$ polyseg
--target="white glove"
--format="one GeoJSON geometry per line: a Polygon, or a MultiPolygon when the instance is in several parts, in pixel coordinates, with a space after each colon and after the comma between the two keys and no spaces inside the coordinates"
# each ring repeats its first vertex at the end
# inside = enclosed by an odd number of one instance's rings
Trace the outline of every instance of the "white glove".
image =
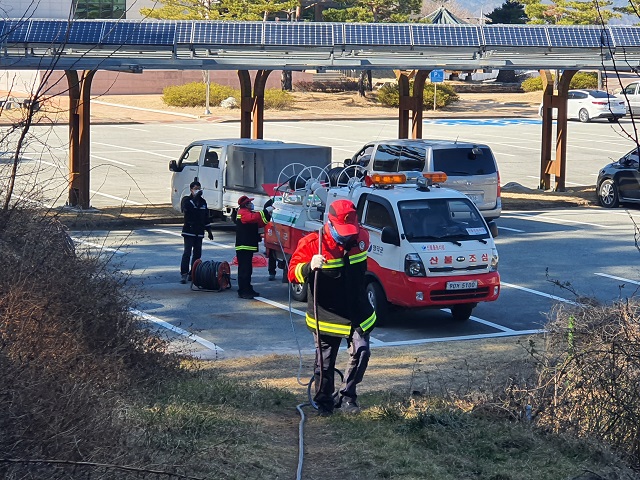
{"type": "Polygon", "coordinates": [[[273,212],[274,208],[272,206],[268,206],[264,208],[266,209],[265,210],[270,214],[273,212]]]}
{"type": "Polygon", "coordinates": [[[317,254],[312,257],[310,264],[311,269],[314,270],[321,269],[323,264],[325,260],[324,256],[320,254],[317,254]]]}

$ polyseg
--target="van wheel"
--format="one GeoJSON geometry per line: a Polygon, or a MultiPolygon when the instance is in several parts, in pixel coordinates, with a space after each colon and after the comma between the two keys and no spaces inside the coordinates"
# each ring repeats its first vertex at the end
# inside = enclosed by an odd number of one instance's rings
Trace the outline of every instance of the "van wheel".
{"type": "Polygon", "coordinates": [[[307,284],[305,283],[302,284],[298,283],[290,283],[290,289],[291,297],[295,300],[301,302],[307,302],[307,284]]]}
{"type": "Polygon", "coordinates": [[[377,325],[383,325],[388,318],[389,310],[389,305],[384,292],[379,283],[374,280],[367,284],[366,290],[368,301],[374,309],[376,313],[377,325]]]}
{"type": "Polygon", "coordinates": [[[589,114],[587,110],[585,109],[581,109],[578,115],[580,122],[584,123],[588,123],[590,120],[589,114]]]}
{"type": "Polygon", "coordinates": [[[475,306],[474,304],[459,304],[451,307],[451,311],[454,321],[466,321],[470,318],[472,311],[475,306]]]}

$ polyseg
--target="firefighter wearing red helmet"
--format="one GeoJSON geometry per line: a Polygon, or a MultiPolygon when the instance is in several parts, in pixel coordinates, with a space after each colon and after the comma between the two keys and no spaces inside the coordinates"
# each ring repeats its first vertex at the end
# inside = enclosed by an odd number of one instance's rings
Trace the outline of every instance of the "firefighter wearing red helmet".
{"type": "Polygon", "coordinates": [[[321,415],[330,415],[336,407],[347,413],[358,413],[360,409],[357,402],[356,386],[362,381],[370,356],[369,336],[376,322],[375,312],[367,298],[365,275],[367,268],[367,251],[369,247],[369,233],[359,226],[354,205],[350,200],[337,200],[329,205],[328,220],[323,226],[321,236],[316,232],[311,233],[300,240],[289,262],[288,276],[289,282],[306,283],[308,290],[307,299],[306,325],[313,332],[316,343],[316,356],[314,370],[315,393],[314,400],[321,415]],[[335,362],[342,339],[347,338],[349,363],[337,400],[333,398],[335,362]],[[318,318],[314,317],[314,303],[318,318]]]}
{"type": "Polygon", "coordinates": [[[273,201],[269,200],[262,211],[258,212],[254,211],[253,198],[243,195],[238,200],[239,208],[236,215],[236,254],[238,265],[238,297],[246,299],[254,298],[260,294],[255,291],[251,284],[251,280],[253,268],[252,262],[254,253],[258,251],[258,245],[261,240],[260,236],[259,229],[263,227],[270,221],[273,201]]]}

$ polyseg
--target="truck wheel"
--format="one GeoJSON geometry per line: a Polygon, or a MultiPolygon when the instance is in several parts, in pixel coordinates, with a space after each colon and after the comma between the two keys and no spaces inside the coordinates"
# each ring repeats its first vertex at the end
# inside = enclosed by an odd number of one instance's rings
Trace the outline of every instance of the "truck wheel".
{"type": "Polygon", "coordinates": [[[307,283],[300,284],[291,282],[290,285],[290,289],[291,297],[295,300],[301,302],[307,302],[307,283]]]}
{"type": "Polygon", "coordinates": [[[475,305],[471,304],[459,304],[451,307],[451,312],[454,320],[459,321],[467,321],[470,317],[473,309],[475,305]]]}
{"type": "Polygon", "coordinates": [[[375,310],[378,325],[383,325],[388,318],[389,309],[389,305],[382,287],[375,281],[368,283],[366,288],[367,296],[369,302],[375,310]]]}

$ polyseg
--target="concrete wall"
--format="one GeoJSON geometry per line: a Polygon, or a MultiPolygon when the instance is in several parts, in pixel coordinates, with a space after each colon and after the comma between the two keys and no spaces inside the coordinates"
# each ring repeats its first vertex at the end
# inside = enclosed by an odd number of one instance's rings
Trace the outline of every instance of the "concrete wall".
{"type": "MultiPolygon", "coordinates": [[[[70,15],[72,4],[72,0],[0,0],[0,11],[9,18],[38,18],[67,19],[70,15]]],[[[126,19],[141,19],[140,8],[151,8],[158,3],[154,0],[127,0],[126,5],[127,10],[126,19]]]]}
{"type": "Polygon", "coordinates": [[[72,0],[0,0],[0,8],[8,18],[44,18],[67,19],[70,15],[72,0]]]}
{"type": "MultiPolygon", "coordinates": [[[[126,73],[103,71],[98,71],[94,78],[91,91],[91,95],[100,95],[109,94],[113,95],[134,94],[160,94],[165,87],[203,81],[203,75],[201,71],[187,71],[159,70],[157,71],[146,71],[141,74],[126,73]]],[[[210,71],[210,82],[240,88],[239,80],[236,70],[232,71],[210,71]]],[[[67,94],[68,85],[64,73],[55,71],[47,83],[48,90],[47,94],[67,94]]],[[[267,88],[280,88],[281,71],[273,71],[270,75],[267,82],[267,88]]],[[[293,72],[293,85],[298,81],[311,81],[312,74],[300,72],[293,72]]],[[[252,79],[256,72],[251,72],[252,79]]]]}

